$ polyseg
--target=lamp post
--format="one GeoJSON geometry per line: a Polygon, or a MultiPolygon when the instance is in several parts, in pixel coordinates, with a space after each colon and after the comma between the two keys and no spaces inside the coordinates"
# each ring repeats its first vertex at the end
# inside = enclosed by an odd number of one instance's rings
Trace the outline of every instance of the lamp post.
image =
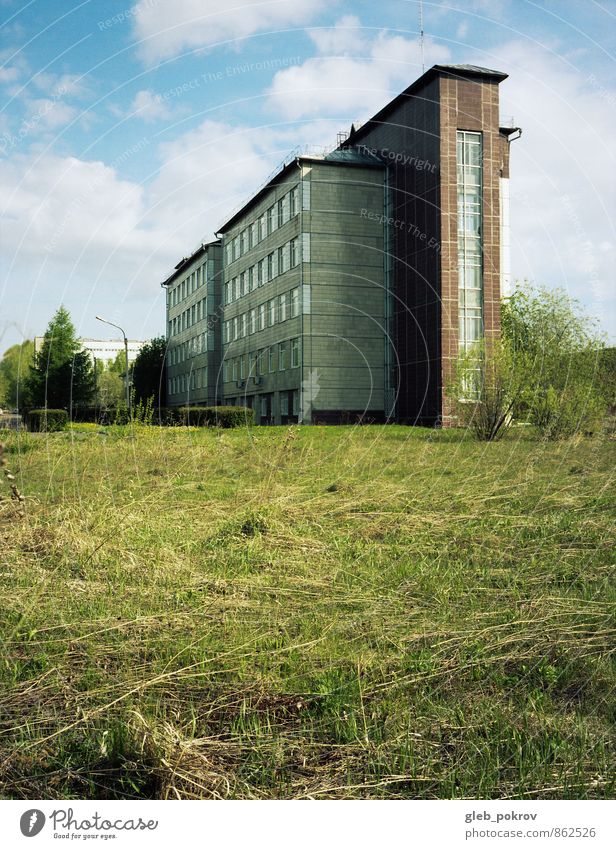
{"type": "Polygon", "coordinates": [[[93,362],[94,373],[95,395],[95,406],[100,402],[99,393],[98,381],[97,366],[97,358],[93,350],[87,347],[84,349],[91,354],[93,362]]]}
{"type": "Polygon", "coordinates": [[[125,367],[126,371],[125,376],[127,409],[129,421],[132,421],[129,385],[129,371],[128,348],[128,343],[126,335],[124,331],[120,326],[109,321],[97,315],[96,319],[100,321],[116,328],[122,333],[124,341],[125,353],[125,367]]]}

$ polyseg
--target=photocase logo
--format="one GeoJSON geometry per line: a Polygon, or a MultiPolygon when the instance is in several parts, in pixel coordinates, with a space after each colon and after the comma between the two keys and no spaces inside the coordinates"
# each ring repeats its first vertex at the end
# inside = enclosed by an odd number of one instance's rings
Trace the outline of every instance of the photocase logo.
{"type": "Polygon", "coordinates": [[[44,827],[45,821],[45,816],[42,811],[35,809],[30,809],[23,813],[20,820],[20,828],[23,835],[28,837],[32,837],[38,835],[44,827]]]}

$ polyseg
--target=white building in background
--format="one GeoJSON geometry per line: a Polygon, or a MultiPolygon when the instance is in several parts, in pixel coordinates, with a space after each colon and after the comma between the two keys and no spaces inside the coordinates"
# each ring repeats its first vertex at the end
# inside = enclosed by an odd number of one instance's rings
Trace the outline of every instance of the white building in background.
{"type": "MultiPolygon", "coordinates": [[[[80,338],[79,341],[83,349],[89,353],[92,361],[103,362],[106,367],[115,360],[119,353],[124,354],[124,343],[122,339],[113,339],[103,340],[87,338],[80,338]]],[[[139,352],[146,342],[137,340],[128,340],[128,353],[129,363],[133,363],[139,352]]],[[[34,340],[35,348],[35,352],[38,353],[42,346],[44,340],[44,336],[36,336],[34,340]]]]}

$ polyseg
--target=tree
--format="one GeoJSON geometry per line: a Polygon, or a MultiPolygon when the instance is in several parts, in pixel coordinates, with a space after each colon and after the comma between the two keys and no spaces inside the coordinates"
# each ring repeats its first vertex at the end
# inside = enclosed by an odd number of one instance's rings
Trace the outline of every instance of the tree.
{"type": "Polygon", "coordinates": [[[60,408],[67,409],[92,403],[95,392],[95,378],[90,358],[86,351],[82,350],[69,314],[65,307],[60,307],[48,325],[40,351],[35,356],[27,383],[31,396],[31,403],[36,407],[60,408]]]}
{"type": "Polygon", "coordinates": [[[97,384],[97,390],[98,402],[105,408],[121,406],[125,401],[126,396],[125,391],[125,387],[121,376],[109,368],[98,373],[97,384]]]}
{"type": "Polygon", "coordinates": [[[29,400],[26,391],[26,380],[29,373],[29,366],[33,362],[34,350],[34,343],[29,339],[6,350],[0,363],[0,405],[14,408],[28,405],[29,400]]]}
{"type": "Polygon", "coordinates": [[[502,435],[514,419],[528,422],[536,426],[544,437],[559,438],[595,428],[614,397],[614,384],[603,340],[596,329],[596,323],[581,312],[579,305],[560,290],[533,289],[520,287],[502,306],[502,337],[487,348],[482,344],[460,357],[455,378],[449,388],[455,411],[461,423],[471,427],[479,439],[492,440],[502,435]],[[475,396],[464,390],[474,384],[475,396]]]}
{"type": "Polygon", "coordinates": [[[544,436],[555,438],[570,436],[579,431],[592,430],[604,415],[610,402],[608,385],[602,365],[605,358],[605,343],[598,331],[597,322],[584,314],[578,302],[570,299],[564,291],[541,288],[520,287],[502,307],[502,334],[523,389],[513,408],[516,417],[533,423],[544,436]]]}
{"type": "Polygon", "coordinates": [[[167,347],[167,343],[165,337],[157,337],[144,345],[139,352],[132,366],[134,396],[136,401],[145,403],[153,397],[155,406],[166,406],[166,400],[165,359],[167,347]]]}

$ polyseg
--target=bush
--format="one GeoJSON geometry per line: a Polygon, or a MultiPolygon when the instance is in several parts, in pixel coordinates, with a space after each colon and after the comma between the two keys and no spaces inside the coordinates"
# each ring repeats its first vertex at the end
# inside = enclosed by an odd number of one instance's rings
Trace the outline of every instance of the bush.
{"type": "Polygon", "coordinates": [[[530,411],[530,420],[537,428],[543,437],[549,439],[566,439],[580,432],[593,432],[600,426],[604,412],[604,406],[600,395],[593,386],[582,386],[574,384],[559,392],[551,386],[544,392],[538,392],[530,411]]]}
{"type": "Polygon", "coordinates": [[[254,411],[248,407],[230,406],[217,406],[213,407],[181,407],[178,412],[182,424],[196,426],[212,426],[224,428],[229,428],[254,424],[254,411]]]}
{"type": "Polygon", "coordinates": [[[64,430],[68,422],[68,415],[65,409],[33,409],[28,412],[27,417],[27,425],[29,430],[33,432],[54,432],[64,430]]]}
{"type": "Polygon", "coordinates": [[[502,437],[512,425],[512,413],[520,388],[509,352],[500,340],[493,340],[488,348],[484,343],[479,343],[470,350],[461,354],[457,361],[454,379],[448,384],[447,391],[454,415],[460,425],[471,430],[477,439],[483,441],[493,441],[502,437]]]}

